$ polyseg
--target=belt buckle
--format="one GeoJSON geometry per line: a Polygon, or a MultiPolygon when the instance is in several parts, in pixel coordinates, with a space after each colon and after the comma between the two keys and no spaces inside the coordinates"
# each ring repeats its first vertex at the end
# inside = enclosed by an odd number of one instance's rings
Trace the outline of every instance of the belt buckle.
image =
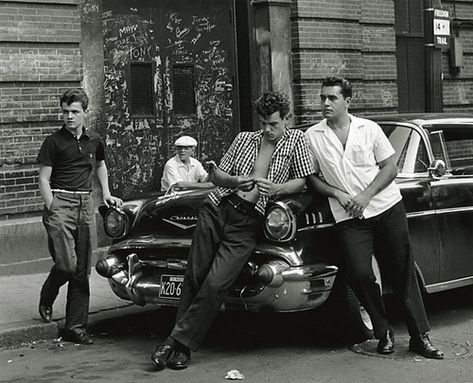
{"type": "Polygon", "coordinates": [[[242,211],[241,206],[241,202],[237,200],[236,202],[230,195],[228,199],[227,197],[227,200],[232,207],[236,210],[242,211]]]}
{"type": "Polygon", "coordinates": [[[235,201],[231,198],[229,198],[228,201],[233,208],[239,210],[239,208],[240,204],[236,201],[235,201]]]}

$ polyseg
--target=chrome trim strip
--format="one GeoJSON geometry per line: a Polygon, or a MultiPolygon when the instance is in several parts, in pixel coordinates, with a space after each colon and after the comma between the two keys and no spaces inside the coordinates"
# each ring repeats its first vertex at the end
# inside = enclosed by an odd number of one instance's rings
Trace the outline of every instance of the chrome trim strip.
{"type": "Polygon", "coordinates": [[[412,218],[428,216],[434,215],[436,214],[435,210],[430,210],[432,211],[426,211],[412,212],[406,213],[406,214],[408,218],[412,218]]]}
{"type": "Polygon", "coordinates": [[[473,276],[469,276],[471,277],[467,277],[454,280],[450,281],[443,282],[430,285],[426,285],[426,289],[428,293],[433,293],[447,290],[460,287],[471,285],[473,284],[473,276]]]}
{"type": "Polygon", "coordinates": [[[328,223],[326,224],[319,224],[313,225],[298,229],[299,233],[301,231],[315,230],[319,229],[323,229],[335,226],[335,223],[328,223]]]}
{"type": "Polygon", "coordinates": [[[434,210],[428,210],[413,212],[408,212],[407,215],[408,218],[412,218],[424,216],[436,215],[450,214],[454,213],[467,212],[473,212],[473,206],[468,206],[470,207],[463,207],[449,208],[434,210]]]}
{"type": "Polygon", "coordinates": [[[468,206],[470,207],[460,207],[448,208],[436,210],[437,214],[445,214],[461,212],[468,212],[473,211],[473,206],[468,206]]]}
{"type": "Polygon", "coordinates": [[[162,218],[162,222],[163,221],[170,224],[182,229],[186,230],[192,228],[196,226],[196,223],[188,224],[183,224],[175,221],[169,220],[171,219],[162,218]]]}
{"type": "Polygon", "coordinates": [[[307,281],[324,278],[330,277],[334,278],[338,270],[338,267],[333,265],[327,265],[322,269],[318,269],[315,267],[308,266],[296,267],[292,267],[288,269],[281,272],[282,276],[285,282],[298,281],[307,281]]]}

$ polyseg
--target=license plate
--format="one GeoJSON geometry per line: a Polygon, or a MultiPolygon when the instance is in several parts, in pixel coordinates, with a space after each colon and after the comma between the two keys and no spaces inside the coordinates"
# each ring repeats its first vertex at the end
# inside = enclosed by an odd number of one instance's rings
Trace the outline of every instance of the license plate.
{"type": "Polygon", "coordinates": [[[159,292],[159,298],[175,299],[179,299],[181,295],[184,278],[184,276],[176,275],[161,275],[161,286],[159,292]]]}

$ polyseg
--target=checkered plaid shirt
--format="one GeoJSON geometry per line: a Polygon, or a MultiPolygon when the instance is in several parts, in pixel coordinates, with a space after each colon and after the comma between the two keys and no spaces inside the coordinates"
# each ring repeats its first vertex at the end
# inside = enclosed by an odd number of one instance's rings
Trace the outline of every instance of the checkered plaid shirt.
{"type": "MultiPolygon", "coordinates": [[[[267,179],[277,184],[281,184],[286,182],[291,179],[302,178],[314,173],[314,169],[313,164],[310,158],[304,134],[300,131],[295,129],[293,130],[286,129],[281,138],[277,143],[270,164],[267,179]]],[[[221,170],[233,176],[244,175],[250,175],[257,158],[263,135],[262,130],[255,132],[243,132],[239,133],[222,159],[219,166],[221,170]]],[[[238,189],[235,188],[217,187],[208,197],[217,205],[219,205],[223,197],[230,195],[238,189]]],[[[256,203],[256,209],[260,214],[264,215],[268,197],[260,195],[256,203]]]]}

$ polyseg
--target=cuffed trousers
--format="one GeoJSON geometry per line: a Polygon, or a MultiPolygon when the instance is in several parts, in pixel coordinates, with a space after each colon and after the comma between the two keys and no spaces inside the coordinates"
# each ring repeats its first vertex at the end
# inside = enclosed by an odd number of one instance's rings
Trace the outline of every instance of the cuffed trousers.
{"type": "Polygon", "coordinates": [[[50,210],[44,209],[43,216],[43,223],[46,229],[48,237],[48,245],[54,264],[41,290],[40,301],[42,305],[52,306],[59,292],[60,287],[68,283],[65,329],[84,328],[87,323],[90,296],[89,281],[91,256],[92,252],[93,218],[93,202],[90,194],[76,194],[55,192],[50,210]]]}
{"type": "Polygon", "coordinates": [[[401,304],[409,334],[414,336],[428,332],[430,328],[418,283],[411,249],[406,215],[402,201],[375,217],[364,219],[351,219],[337,224],[338,234],[343,248],[343,252],[347,263],[348,275],[350,285],[355,292],[370,316],[373,324],[375,336],[378,339],[385,335],[389,327],[386,318],[385,309],[381,293],[372,269],[372,255],[375,255],[383,277],[389,277],[395,297],[401,304]]]}
{"type": "Polygon", "coordinates": [[[232,194],[217,206],[208,199],[202,205],[194,234],[186,271],[182,295],[178,307],[176,321],[171,337],[192,350],[198,349],[202,342],[206,333],[216,316],[229,290],[245,265],[255,246],[257,237],[261,227],[261,218],[254,209],[254,205],[232,194]]]}

